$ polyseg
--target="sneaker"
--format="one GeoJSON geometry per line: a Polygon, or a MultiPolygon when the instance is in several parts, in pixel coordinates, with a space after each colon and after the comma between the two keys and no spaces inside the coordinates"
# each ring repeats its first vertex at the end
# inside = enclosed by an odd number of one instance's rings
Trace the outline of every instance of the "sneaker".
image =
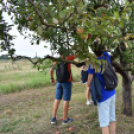
{"type": "Polygon", "coordinates": [[[56,117],[52,117],[51,120],[51,124],[55,124],[57,120],[56,121],[56,117]]]}
{"type": "Polygon", "coordinates": [[[86,105],[90,105],[91,104],[89,100],[88,102],[87,100],[86,105]]]}
{"type": "Polygon", "coordinates": [[[78,83],[82,84],[84,82],[81,81],[78,83]]]}
{"type": "Polygon", "coordinates": [[[69,119],[67,120],[63,120],[62,124],[65,125],[70,123],[74,121],[74,119],[67,118],[69,119]]]}
{"type": "Polygon", "coordinates": [[[94,102],[90,99],[90,101],[89,99],[90,103],[94,102]]]}

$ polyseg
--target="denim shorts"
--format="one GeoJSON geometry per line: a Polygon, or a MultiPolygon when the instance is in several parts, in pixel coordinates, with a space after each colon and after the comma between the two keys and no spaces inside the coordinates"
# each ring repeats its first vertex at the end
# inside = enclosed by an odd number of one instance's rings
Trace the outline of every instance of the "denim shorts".
{"type": "Polygon", "coordinates": [[[115,95],[111,96],[110,98],[103,102],[99,103],[98,104],[98,113],[99,117],[100,127],[105,127],[109,126],[110,121],[111,122],[114,122],[115,120],[115,95]]]}
{"type": "Polygon", "coordinates": [[[71,82],[67,82],[61,83],[57,82],[56,85],[56,98],[57,100],[61,100],[63,95],[63,100],[66,101],[70,101],[71,99],[71,93],[72,83],[71,82]]]}

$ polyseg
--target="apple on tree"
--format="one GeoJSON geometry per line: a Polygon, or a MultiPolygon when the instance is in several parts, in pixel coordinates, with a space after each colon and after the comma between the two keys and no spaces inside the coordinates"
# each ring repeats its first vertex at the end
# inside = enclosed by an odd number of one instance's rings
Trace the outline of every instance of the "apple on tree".
{"type": "Polygon", "coordinates": [[[77,31],[78,34],[82,34],[84,31],[84,29],[82,28],[78,28],[77,31]]]}
{"type": "Polygon", "coordinates": [[[32,19],[29,15],[28,20],[31,21],[32,21],[32,19]]]}
{"type": "Polygon", "coordinates": [[[90,39],[92,37],[90,33],[88,33],[88,39],[90,39]]]}

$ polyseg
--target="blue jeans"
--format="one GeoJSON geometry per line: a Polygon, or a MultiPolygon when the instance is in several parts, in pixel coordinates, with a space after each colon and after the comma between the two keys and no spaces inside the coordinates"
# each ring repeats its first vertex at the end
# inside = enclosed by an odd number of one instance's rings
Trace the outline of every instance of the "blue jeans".
{"type": "Polygon", "coordinates": [[[67,82],[61,83],[57,82],[56,85],[56,98],[57,100],[61,100],[63,95],[63,100],[66,101],[70,101],[71,99],[71,91],[72,83],[71,82],[67,82]]]}

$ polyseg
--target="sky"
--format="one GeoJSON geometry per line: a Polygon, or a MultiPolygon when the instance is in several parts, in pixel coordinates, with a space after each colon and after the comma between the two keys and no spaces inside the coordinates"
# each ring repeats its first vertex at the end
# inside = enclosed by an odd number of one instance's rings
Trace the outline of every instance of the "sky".
{"type": "MultiPolygon", "coordinates": [[[[15,26],[13,26],[12,30],[10,32],[11,35],[13,35],[17,36],[16,39],[14,39],[13,43],[15,44],[14,47],[16,50],[15,55],[21,55],[31,57],[35,57],[37,53],[38,58],[39,57],[43,57],[48,54],[51,55],[51,52],[49,48],[44,48],[44,45],[49,46],[49,43],[47,43],[44,41],[41,42],[40,45],[31,45],[30,40],[31,39],[24,39],[24,36],[20,35],[18,31],[17,32],[17,27],[15,26]]],[[[6,22],[8,22],[8,24],[12,24],[12,20],[10,18],[7,14],[8,13],[3,13],[4,19],[5,17],[6,22]]],[[[0,52],[0,55],[8,53],[6,52],[0,52]]]]}

